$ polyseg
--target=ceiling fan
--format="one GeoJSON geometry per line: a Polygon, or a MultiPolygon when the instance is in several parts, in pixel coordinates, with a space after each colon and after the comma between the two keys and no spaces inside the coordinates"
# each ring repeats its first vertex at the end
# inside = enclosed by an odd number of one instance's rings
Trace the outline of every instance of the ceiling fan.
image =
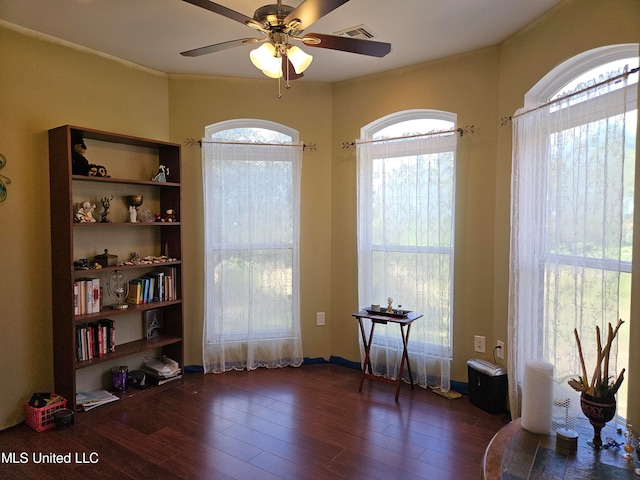
{"type": "Polygon", "coordinates": [[[279,78],[286,74],[287,81],[301,77],[313,58],[298,47],[290,44],[290,40],[299,41],[307,46],[349,52],[381,58],[390,52],[392,46],[388,43],[317,33],[304,34],[304,29],[350,0],[305,0],[296,8],[281,4],[283,0],[277,0],[277,4],[266,5],[257,9],[252,18],[209,0],[183,0],[186,2],[205,9],[246,25],[264,34],[263,38],[245,38],[228,41],[181,52],[182,56],[195,57],[251,43],[263,43],[263,45],[251,51],[250,56],[252,63],[266,75],[272,78],[279,78]]]}

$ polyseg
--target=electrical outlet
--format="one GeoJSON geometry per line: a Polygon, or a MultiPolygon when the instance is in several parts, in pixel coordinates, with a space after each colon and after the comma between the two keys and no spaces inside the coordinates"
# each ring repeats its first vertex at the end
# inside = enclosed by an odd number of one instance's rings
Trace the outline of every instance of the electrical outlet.
{"type": "Polygon", "coordinates": [[[504,342],[497,340],[496,347],[496,357],[502,359],[504,359],[504,342]]]}
{"type": "Polygon", "coordinates": [[[476,335],[475,337],[474,335],[474,348],[475,352],[484,353],[485,353],[486,350],[485,345],[486,339],[484,336],[480,336],[476,335]]]}
{"type": "Polygon", "coordinates": [[[324,326],[325,324],[325,312],[317,312],[316,317],[316,322],[317,326],[324,326]]]}

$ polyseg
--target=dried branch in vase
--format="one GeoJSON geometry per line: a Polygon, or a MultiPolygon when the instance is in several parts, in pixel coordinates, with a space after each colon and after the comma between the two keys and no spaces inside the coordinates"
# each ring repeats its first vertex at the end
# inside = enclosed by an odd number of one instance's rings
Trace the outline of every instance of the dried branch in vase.
{"type": "Polygon", "coordinates": [[[581,342],[577,329],[574,329],[582,371],[582,375],[575,379],[568,380],[568,384],[575,390],[599,398],[613,398],[623,382],[624,378],[625,369],[623,368],[614,382],[609,383],[609,361],[612,344],[623,322],[620,318],[614,330],[610,322],[609,325],[606,344],[602,347],[600,328],[596,325],[597,353],[597,357],[595,369],[590,382],[588,378],[581,342]]]}

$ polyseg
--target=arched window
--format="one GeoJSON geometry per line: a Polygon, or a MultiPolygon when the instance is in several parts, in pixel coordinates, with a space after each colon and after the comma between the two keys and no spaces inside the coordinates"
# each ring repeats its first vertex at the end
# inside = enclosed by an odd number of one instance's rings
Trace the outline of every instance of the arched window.
{"type": "MultiPolygon", "coordinates": [[[[630,320],[631,258],[632,254],[638,73],[625,76],[624,72],[638,67],[638,44],[598,48],[574,57],[553,69],[525,95],[526,108],[515,115],[513,141],[509,330],[512,334],[509,347],[509,380],[512,417],[519,416],[525,362],[532,359],[544,360],[554,365],[558,385],[566,384],[568,378],[583,376],[574,331],[580,336],[590,383],[596,364],[597,352],[596,325],[601,330],[604,345],[609,322],[615,327],[618,319],[630,320]]],[[[615,376],[628,366],[629,324],[620,329],[616,352],[612,352],[609,374],[615,376]]],[[[626,382],[618,393],[618,414],[624,418],[626,414],[626,382]]]]}
{"type": "MultiPolygon", "coordinates": [[[[453,297],[453,276],[456,152],[456,114],[432,110],[410,110],[389,115],[362,128],[358,147],[358,272],[359,302],[361,306],[376,304],[387,305],[387,298],[391,297],[395,306],[424,314],[424,320],[418,320],[412,325],[409,355],[418,384],[448,391],[450,386],[451,328],[453,297]]],[[[371,352],[371,362],[374,373],[395,378],[403,351],[398,325],[381,325],[376,331],[371,352]]]]}
{"type": "Polygon", "coordinates": [[[205,140],[225,141],[237,143],[290,144],[297,144],[299,140],[297,131],[288,127],[274,122],[257,119],[234,119],[210,125],[205,128],[205,140]]]}
{"type": "Polygon", "coordinates": [[[240,119],[220,123],[206,127],[203,145],[203,180],[205,248],[205,320],[203,346],[203,361],[206,372],[221,372],[233,369],[253,369],[261,367],[299,366],[303,360],[300,335],[299,242],[300,187],[302,150],[296,131],[282,125],[254,119],[240,119]]]}

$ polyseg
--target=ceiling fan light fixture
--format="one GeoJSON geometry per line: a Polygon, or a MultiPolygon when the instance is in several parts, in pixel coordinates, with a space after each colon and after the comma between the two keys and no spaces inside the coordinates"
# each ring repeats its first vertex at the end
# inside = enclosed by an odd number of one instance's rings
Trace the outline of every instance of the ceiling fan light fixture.
{"type": "Polygon", "coordinates": [[[282,67],[280,62],[279,61],[277,66],[271,66],[264,69],[262,71],[267,77],[274,78],[276,79],[282,77],[283,75],[282,67]]]}
{"type": "Polygon", "coordinates": [[[250,52],[250,58],[252,63],[260,70],[264,70],[270,67],[272,71],[274,67],[274,62],[278,64],[280,63],[276,57],[276,51],[274,46],[270,43],[264,43],[264,44],[250,52]]]}
{"type": "Polygon", "coordinates": [[[306,53],[300,48],[296,46],[291,46],[287,51],[287,55],[293,66],[296,73],[299,74],[303,73],[311,63],[314,57],[306,53]]]}

